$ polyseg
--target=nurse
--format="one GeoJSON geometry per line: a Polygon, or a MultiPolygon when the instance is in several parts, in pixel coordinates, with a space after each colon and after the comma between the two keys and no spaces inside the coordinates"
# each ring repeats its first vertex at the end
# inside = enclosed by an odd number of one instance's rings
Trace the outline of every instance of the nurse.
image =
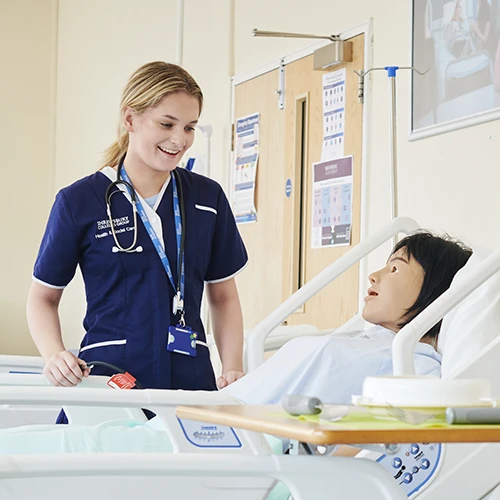
{"type": "MultiPolygon", "coordinates": [[[[122,96],[119,139],[106,151],[104,165],[101,170],[61,190],[53,205],[35,265],[27,306],[28,325],[35,343],[46,364],[43,372],[55,386],[75,386],[90,374],[86,364],[94,361],[108,362],[129,372],[146,388],[209,390],[225,387],[242,376],[243,325],[241,309],[234,277],[246,266],[247,254],[222,188],[213,180],[177,167],[183,156],[192,144],[204,97],[196,81],[181,67],[163,62],[152,62],[141,67],[131,77],[122,96]],[[74,276],[79,265],[85,282],[87,309],[83,324],[86,332],[77,358],[63,344],[58,308],[64,289],[74,276]],[[222,376],[215,380],[200,314],[201,301],[205,283],[215,339],[222,362],[222,376]]],[[[91,373],[113,375],[106,368],[96,365],[91,373]]]]}

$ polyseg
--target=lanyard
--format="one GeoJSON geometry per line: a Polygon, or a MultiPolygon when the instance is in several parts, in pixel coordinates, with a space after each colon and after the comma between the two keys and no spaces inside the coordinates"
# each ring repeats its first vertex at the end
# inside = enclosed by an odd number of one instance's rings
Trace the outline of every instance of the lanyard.
{"type": "MultiPolygon", "coordinates": [[[[173,192],[173,209],[176,232],[177,254],[177,262],[181,263],[178,270],[178,282],[176,287],[174,282],[170,264],[164,248],[152,226],[141,202],[139,198],[136,199],[135,205],[148,234],[161,260],[173,288],[176,293],[173,302],[173,314],[181,313],[181,323],[183,322],[184,312],[184,295],[185,283],[184,260],[184,253],[181,245],[183,228],[182,223],[181,211],[175,175],[171,172],[171,177],[173,192]]],[[[130,179],[123,166],[120,172],[123,179],[132,186],[130,179]]]]}

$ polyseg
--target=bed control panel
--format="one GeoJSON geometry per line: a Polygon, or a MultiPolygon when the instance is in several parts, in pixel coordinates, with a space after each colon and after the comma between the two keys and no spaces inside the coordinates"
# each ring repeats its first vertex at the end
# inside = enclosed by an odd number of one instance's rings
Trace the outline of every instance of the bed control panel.
{"type": "Polygon", "coordinates": [[[242,444],[233,428],[225,426],[183,419],[178,419],[180,425],[185,437],[189,443],[199,448],[241,448],[242,444]]]}
{"type": "Polygon", "coordinates": [[[428,443],[410,443],[401,445],[399,451],[393,455],[383,454],[377,461],[393,476],[395,481],[402,487],[406,495],[410,498],[416,495],[426,486],[430,483],[431,479],[438,470],[442,455],[442,444],[428,443]]]}

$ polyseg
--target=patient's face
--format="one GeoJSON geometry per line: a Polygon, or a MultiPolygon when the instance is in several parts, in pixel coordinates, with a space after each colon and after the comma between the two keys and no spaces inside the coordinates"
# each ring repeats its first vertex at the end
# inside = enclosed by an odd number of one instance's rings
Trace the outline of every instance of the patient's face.
{"type": "Polygon", "coordinates": [[[385,267],[371,274],[369,280],[371,285],[365,298],[365,306],[362,314],[364,319],[368,322],[382,326],[395,332],[400,331],[398,325],[403,320],[407,310],[414,304],[421,290],[425,272],[415,259],[408,258],[404,248],[390,257],[385,267]]]}

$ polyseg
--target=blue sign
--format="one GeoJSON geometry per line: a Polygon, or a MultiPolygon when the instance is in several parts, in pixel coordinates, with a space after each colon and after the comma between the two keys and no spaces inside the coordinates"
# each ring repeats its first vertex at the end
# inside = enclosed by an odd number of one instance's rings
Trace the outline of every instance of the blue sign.
{"type": "Polygon", "coordinates": [[[291,195],[292,187],[291,179],[289,177],[286,181],[286,188],[285,190],[286,196],[288,199],[291,195]]]}

